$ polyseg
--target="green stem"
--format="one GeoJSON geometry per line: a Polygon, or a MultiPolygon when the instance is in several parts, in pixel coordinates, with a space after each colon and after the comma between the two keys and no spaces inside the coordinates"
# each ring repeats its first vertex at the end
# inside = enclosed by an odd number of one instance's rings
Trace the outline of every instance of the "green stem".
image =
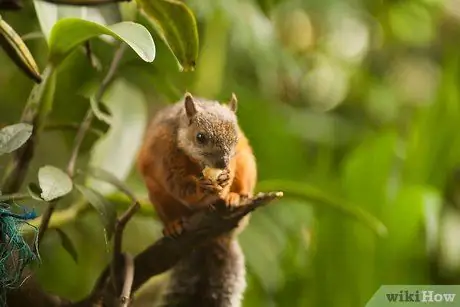
{"type": "Polygon", "coordinates": [[[0,202],[11,201],[15,201],[19,200],[30,199],[31,197],[31,195],[27,193],[13,193],[15,194],[0,195],[0,202]]]}
{"type": "Polygon", "coordinates": [[[38,143],[40,134],[44,127],[46,117],[51,108],[53,100],[55,87],[55,79],[54,68],[49,64],[42,73],[42,82],[35,85],[31,92],[25,107],[20,122],[32,124],[34,129],[30,138],[20,149],[16,151],[10,163],[7,167],[2,186],[2,191],[7,194],[16,193],[20,188],[24,180],[30,163],[34,155],[35,149],[38,143]]]}

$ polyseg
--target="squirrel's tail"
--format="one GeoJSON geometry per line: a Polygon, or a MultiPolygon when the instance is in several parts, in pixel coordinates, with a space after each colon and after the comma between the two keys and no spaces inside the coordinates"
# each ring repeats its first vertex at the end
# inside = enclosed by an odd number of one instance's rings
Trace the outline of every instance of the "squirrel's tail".
{"type": "Polygon", "coordinates": [[[212,241],[196,248],[191,254],[182,260],[174,267],[170,277],[170,282],[160,304],[161,307],[240,307],[244,291],[246,287],[244,255],[236,238],[224,237],[212,241]]]}

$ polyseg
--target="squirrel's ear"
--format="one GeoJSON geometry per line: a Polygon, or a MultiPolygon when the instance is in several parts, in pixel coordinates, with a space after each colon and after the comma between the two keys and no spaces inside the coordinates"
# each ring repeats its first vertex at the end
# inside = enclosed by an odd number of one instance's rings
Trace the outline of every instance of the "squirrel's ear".
{"type": "Polygon", "coordinates": [[[193,96],[189,93],[187,92],[185,95],[184,101],[186,113],[188,118],[189,118],[193,117],[196,113],[197,112],[195,102],[193,96]]]}
{"type": "Polygon", "coordinates": [[[236,96],[235,93],[232,93],[232,96],[230,101],[228,105],[229,105],[230,110],[232,110],[235,114],[237,110],[237,107],[238,101],[236,96]]]}

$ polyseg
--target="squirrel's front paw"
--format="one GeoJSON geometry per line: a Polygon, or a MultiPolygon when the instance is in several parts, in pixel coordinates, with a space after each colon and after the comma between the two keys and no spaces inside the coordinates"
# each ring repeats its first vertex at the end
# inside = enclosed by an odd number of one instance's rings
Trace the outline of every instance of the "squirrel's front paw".
{"type": "Polygon", "coordinates": [[[175,220],[166,224],[163,230],[163,234],[165,237],[176,238],[184,232],[184,219],[182,218],[175,220]]]}
{"type": "Polygon", "coordinates": [[[217,178],[216,180],[218,185],[224,188],[230,183],[230,173],[229,169],[224,169],[217,178]]]}
{"type": "Polygon", "coordinates": [[[248,197],[234,192],[229,192],[225,198],[225,203],[227,207],[239,207],[247,198],[248,197]]]}
{"type": "Polygon", "coordinates": [[[200,177],[198,183],[200,188],[207,194],[217,194],[222,191],[222,186],[220,186],[217,182],[213,182],[213,181],[207,178],[203,177],[200,177]]]}

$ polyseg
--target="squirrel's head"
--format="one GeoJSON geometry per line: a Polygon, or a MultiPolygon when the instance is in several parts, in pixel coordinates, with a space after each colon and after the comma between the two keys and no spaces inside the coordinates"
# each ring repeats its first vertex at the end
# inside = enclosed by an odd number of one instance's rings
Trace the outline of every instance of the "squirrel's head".
{"type": "Polygon", "coordinates": [[[183,117],[178,132],[178,146],[190,157],[205,166],[222,169],[227,167],[231,158],[235,154],[235,150],[238,140],[238,128],[236,115],[237,103],[237,97],[233,94],[229,104],[221,104],[216,101],[207,101],[193,98],[191,94],[187,93],[184,98],[183,107],[183,117]]]}

